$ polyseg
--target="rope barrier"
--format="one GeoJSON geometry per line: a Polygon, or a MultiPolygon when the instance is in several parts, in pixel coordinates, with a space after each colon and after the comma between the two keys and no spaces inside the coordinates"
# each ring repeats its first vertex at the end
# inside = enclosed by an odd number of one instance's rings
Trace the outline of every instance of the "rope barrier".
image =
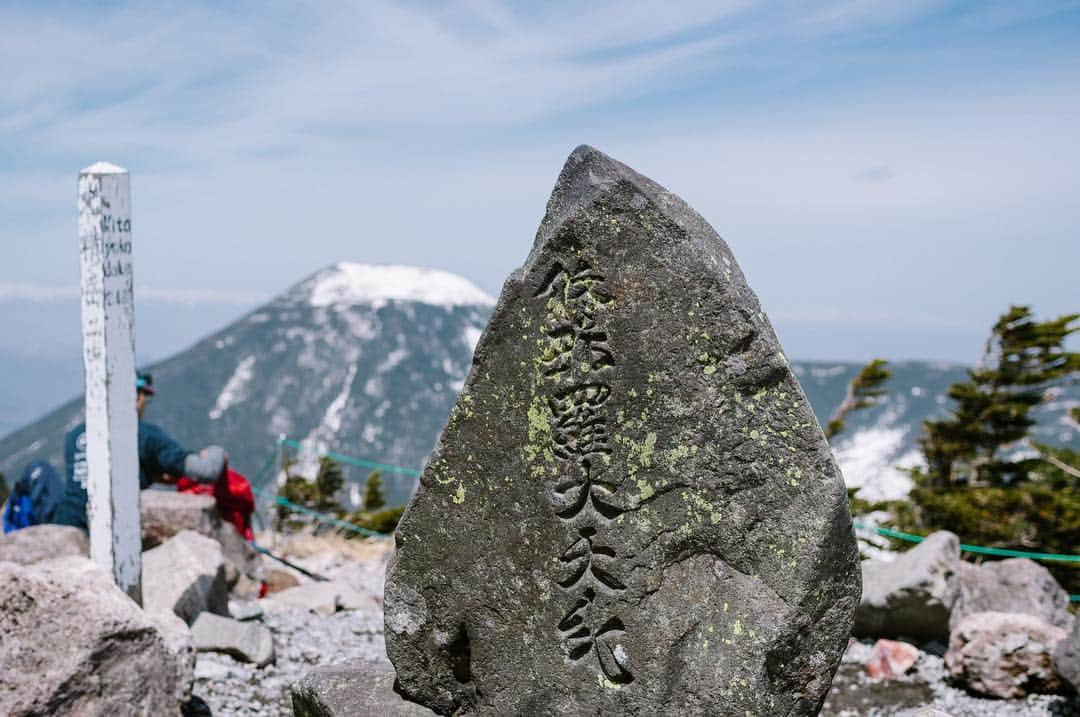
{"type": "MultiPolygon", "coordinates": [[[[278,505],[285,507],[292,511],[307,515],[317,521],[351,532],[369,537],[388,538],[392,535],[364,528],[319,511],[292,502],[270,491],[252,486],[254,492],[278,505]]],[[[336,461],[373,470],[379,470],[417,477],[421,474],[413,469],[370,461],[328,451],[321,454],[336,461]]],[[[301,450],[305,449],[302,444],[283,435],[277,442],[277,446],[283,446],[301,450]]],[[[262,475],[272,468],[278,458],[275,453],[270,458],[258,473],[262,475]]]]}
{"type": "MultiPolygon", "coordinates": [[[[412,477],[420,477],[420,472],[413,469],[347,456],[326,450],[322,455],[339,462],[364,468],[402,474],[412,477]]],[[[298,441],[284,437],[277,442],[281,445],[293,448],[297,450],[305,450],[303,444],[298,441]]]]}
{"type": "MultiPolygon", "coordinates": [[[[961,551],[970,553],[991,555],[1003,557],[1018,557],[1051,562],[1080,563],[1080,555],[1039,553],[965,544],[961,543],[960,547],[961,551]]],[[[920,544],[926,537],[894,530],[888,528],[867,525],[858,521],[853,521],[854,527],[861,530],[870,530],[880,535],[887,537],[920,544]]],[[[1069,595],[1070,602],[1080,602],[1080,594],[1069,595]]]]}
{"type": "MultiPolygon", "coordinates": [[[[1080,555],[1043,553],[999,548],[961,543],[959,548],[964,552],[1002,557],[1016,557],[1049,562],[1073,563],[1080,564],[1080,555]]],[[[303,506],[296,505],[285,499],[258,489],[260,494],[273,499],[276,503],[344,529],[375,537],[390,537],[385,534],[362,528],[303,506]]],[[[339,462],[373,470],[379,470],[407,475],[413,477],[419,477],[420,473],[416,470],[353,457],[328,451],[322,454],[339,462]]],[[[854,525],[857,529],[873,531],[882,536],[914,543],[921,543],[926,537],[877,526],[870,526],[855,520],[854,525]]],[[[278,445],[304,451],[304,446],[298,441],[283,436],[278,440],[278,445]]],[[[1070,601],[1080,602],[1080,595],[1069,595],[1070,601]]],[[[270,466],[274,462],[271,457],[270,466]]]]}
{"type": "Polygon", "coordinates": [[[370,537],[389,538],[391,535],[367,529],[304,506],[293,503],[282,497],[274,495],[261,489],[253,489],[255,492],[266,498],[272,499],[274,503],[288,508],[293,511],[308,515],[318,521],[329,524],[342,529],[370,537]]]}
{"type": "MultiPolygon", "coordinates": [[[[961,543],[960,549],[965,552],[1006,557],[1019,557],[1046,561],[1076,563],[1080,563],[1080,555],[1039,553],[965,544],[961,543]]],[[[926,537],[877,526],[870,526],[855,520],[854,524],[856,528],[864,530],[871,530],[883,536],[920,544],[926,537]]]]}

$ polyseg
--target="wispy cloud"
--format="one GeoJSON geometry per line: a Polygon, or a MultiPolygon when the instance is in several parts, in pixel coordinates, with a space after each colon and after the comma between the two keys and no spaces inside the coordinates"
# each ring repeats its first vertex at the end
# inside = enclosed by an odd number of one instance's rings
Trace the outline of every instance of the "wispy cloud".
{"type": "MultiPolygon", "coordinates": [[[[216,304],[250,306],[266,301],[269,297],[262,292],[226,290],[207,288],[173,289],[164,289],[149,287],[136,287],[135,294],[137,303],[144,301],[166,304],[216,304]]],[[[0,283],[0,301],[27,301],[41,303],[72,301],[79,298],[79,288],[74,286],[46,286],[30,284],[8,283],[0,283]]]]}

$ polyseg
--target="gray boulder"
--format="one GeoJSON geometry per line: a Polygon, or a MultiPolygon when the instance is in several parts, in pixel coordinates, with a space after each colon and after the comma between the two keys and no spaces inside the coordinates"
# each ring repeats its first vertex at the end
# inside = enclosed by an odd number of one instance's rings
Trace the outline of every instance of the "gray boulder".
{"type": "Polygon", "coordinates": [[[969,615],[960,621],[952,633],[945,661],[952,678],[973,693],[1006,699],[1022,698],[1031,693],[1053,693],[1061,691],[1067,686],[1053,668],[1053,652],[1066,635],[1065,631],[1036,616],[994,612],[983,612],[969,615]]]}
{"type": "Polygon", "coordinates": [[[1015,558],[981,564],[959,563],[957,577],[960,589],[959,596],[950,616],[950,627],[956,627],[966,616],[979,612],[1021,613],[1039,617],[1051,624],[1067,630],[1072,627],[1073,619],[1068,610],[1069,599],[1068,594],[1045,567],[1029,559],[1015,558]]]}
{"type": "Polygon", "coordinates": [[[315,668],[291,688],[293,709],[295,717],[432,717],[435,713],[424,707],[407,701],[394,692],[395,671],[389,663],[381,662],[355,661],[343,665],[325,666],[315,668]]]}
{"type": "Polygon", "coordinates": [[[923,542],[889,562],[870,560],[862,562],[862,597],[855,614],[855,635],[861,637],[907,637],[919,640],[947,642],[950,630],[950,615],[960,596],[960,588],[956,576],[960,563],[959,541],[954,534],[943,531],[929,535],[923,542]]]}
{"type": "Polygon", "coordinates": [[[87,534],[75,527],[48,524],[32,526],[8,533],[0,536],[0,560],[25,565],[66,556],[89,557],[89,542],[87,534]]]}
{"type": "Polygon", "coordinates": [[[249,662],[261,667],[272,663],[275,658],[273,637],[268,627],[256,622],[243,622],[204,612],[197,617],[192,628],[196,650],[200,652],[219,652],[227,654],[242,662],[249,662]]]}
{"type": "Polygon", "coordinates": [[[1070,632],[1058,645],[1053,656],[1055,672],[1069,683],[1076,692],[1080,693],[1080,619],[1075,619],[1070,632]]]}
{"type": "Polygon", "coordinates": [[[160,632],[138,606],[114,585],[108,574],[88,559],[71,557],[24,566],[0,561],[0,691],[0,714],[16,717],[65,714],[80,715],[158,715],[177,714],[180,690],[172,654],[160,632]]]}
{"type": "Polygon", "coordinates": [[[143,573],[143,605],[148,612],[171,611],[190,625],[201,612],[208,611],[223,615],[228,615],[228,589],[225,564],[220,544],[216,541],[186,529],[142,555],[143,573]]]}
{"type": "Polygon", "coordinates": [[[237,573],[253,577],[261,577],[262,567],[260,556],[236,530],[234,526],[222,520],[217,512],[215,500],[212,496],[164,490],[147,489],[141,492],[140,504],[143,550],[150,550],[182,531],[189,530],[218,541],[221,545],[224,557],[237,573]]]}
{"type": "Polygon", "coordinates": [[[477,346],[469,376],[396,534],[397,550],[384,586],[386,645],[402,694],[442,714],[817,714],[847,642],[860,589],[858,559],[843,482],[818,423],[768,321],[725,243],[694,210],[666,189],[588,146],[573,151],[556,183],[530,256],[505,284],[499,302],[477,346]]]}
{"type": "Polygon", "coordinates": [[[321,581],[306,583],[275,593],[259,601],[263,610],[269,614],[286,609],[301,609],[325,616],[341,610],[354,610],[377,612],[380,608],[374,598],[358,591],[346,583],[338,581],[321,581]]]}

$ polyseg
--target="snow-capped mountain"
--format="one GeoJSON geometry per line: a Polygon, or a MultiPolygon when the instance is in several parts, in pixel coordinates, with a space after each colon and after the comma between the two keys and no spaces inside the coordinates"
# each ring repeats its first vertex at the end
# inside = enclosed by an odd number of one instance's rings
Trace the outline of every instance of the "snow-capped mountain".
{"type": "MultiPolygon", "coordinates": [[[[275,299],[175,356],[151,367],[158,391],[146,419],[160,424],[191,449],[215,442],[228,448],[233,465],[262,487],[273,481],[277,440],[282,433],[308,447],[301,454],[301,469],[312,473],[314,454],[329,451],[416,470],[421,468],[444,424],[469,367],[472,351],[491,312],[493,300],[464,278],[439,271],[398,266],[372,266],[342,263],[319,272],[275,299]]],[[[963,365],[901,360],[890,364],[889,394],[873,408],[852,414],[834,445],[845,479],[868,499],[901,498],[911,484],[900,468],[918,461],[917,441],[923,420],[948,413],[947,386],[965,377],[963,365]]],[[[61,467],[63,433],[81,419],[82,399],[73,400],[35,422],[0,439],[0,472],[13,478],[33,458],[44,458],[61,467]]],[[[794,361],[792,365],[823,425],[842,399],[848,382],[859,370],[860,364],[794,361]]],[[[1037,410],[1036,440],[1080,448],[1080,428],[1067,417],[1069,408],[1080,404],[1080,386],[1056,391],[1051,401],[1037,410]]],[[[409,473],[383,472],[390,502],[405,502],[416,480],[409,473]]],[[[366,470],[345,466],[355,501],[366,470]]]]}
{"type": "MultiPolygon", "coordinates": [[[[150,368],[158,391],[145,418],[159,424],[191,450],[213,442],[227,447],[232,465],[261,485],[272,480],[277,438],[284,434],[310,448],[301,454],[301,466],[311,463],[310,454],[327,450],[418,470],[433,446],[466,375],[474,348],[494,301],[466,279],[441,271],[401,266],[376,266],[342,263],[319,272],[277,298],[179,354],[150,368]]],[[[29,460],[40,456],[61,467],[63,434],[81,419],[81,399],[69,403],[0,441],[0,472],[15,476],[29,460]]],[[[390,500],[406,501],[414,479],[405,473],[382,473],[390,500]]],[[[365,471],[346,468],[350,481],[362,481],[365,471]]]]}

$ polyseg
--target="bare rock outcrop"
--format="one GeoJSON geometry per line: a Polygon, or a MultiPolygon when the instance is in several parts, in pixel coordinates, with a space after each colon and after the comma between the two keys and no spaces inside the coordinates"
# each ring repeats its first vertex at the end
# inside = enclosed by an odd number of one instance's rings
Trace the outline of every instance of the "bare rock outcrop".
{"type": "Polygon", "coordinates": [[[65,714],[88,715],[144,715],[148,717],[177,713],[179,705],[177,665],[162,633],[134,602],[114,585],[108,574],[87,558],[67,557],[26,566],[0,561],[0,690],[0,713],[12,717],[65,714]]]}

